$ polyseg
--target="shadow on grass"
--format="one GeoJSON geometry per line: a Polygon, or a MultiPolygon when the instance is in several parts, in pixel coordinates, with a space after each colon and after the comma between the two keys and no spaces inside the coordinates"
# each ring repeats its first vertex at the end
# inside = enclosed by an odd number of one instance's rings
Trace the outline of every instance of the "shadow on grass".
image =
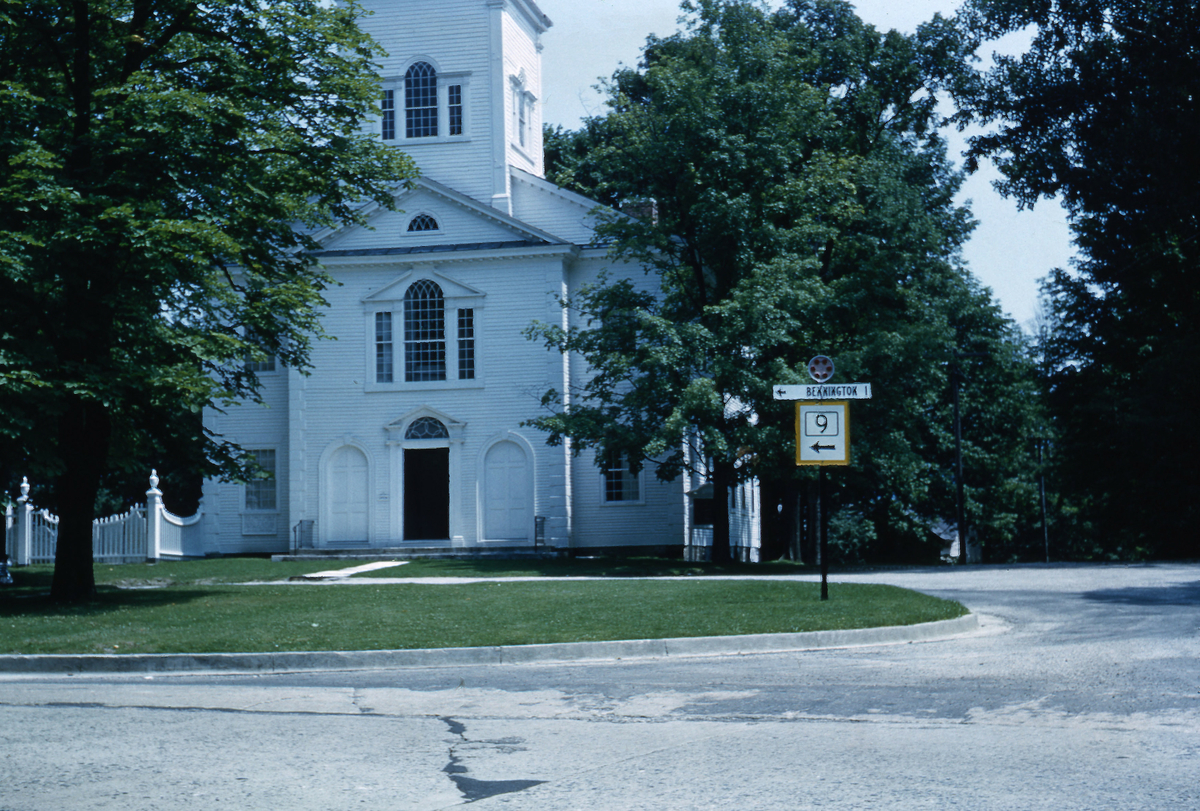
{"type": "MultiPolygon", "coordinates": [[[[395,576],[406,577],[449,576],[479,577],[498,576],[594,577],[627,578],[732,575],[789,575],[814,573],[816,568],[790,562],[712,564],[705,562],[690,562],[677,559],[614,557],[578,557],[573,559],[541,560],[441,560],[433,559],[415,560],[401,570],[396,571],[395,576]]],[[[380,572],[367,572],[363,577],[379,577],[380,572]]]]}
{"type": "Polygon", "coordinates": [[[44,591],[48,593],[51,587],[53,576],[52,568],[44,567],[29,568],[25,567],[10,567],[9,572],[13,580],[12,585],[0,586],[0,601],[7,596],[29,595],[44,591]]]}
{"type": "Polygon", "coordinates": [[[44,584],[23,584],[14,591],[0,591],[0,618],[15,617],[31,618],[36,617],[85,617],[103,615],[126,609],[153,609],[183,604],[214,595],[213,589],[206,590],[182,588],[138,589],[126,590],[101,585],[91,599],[76,603],[60,603],[50,600],[50,578],[46,576],[44,584]]]}

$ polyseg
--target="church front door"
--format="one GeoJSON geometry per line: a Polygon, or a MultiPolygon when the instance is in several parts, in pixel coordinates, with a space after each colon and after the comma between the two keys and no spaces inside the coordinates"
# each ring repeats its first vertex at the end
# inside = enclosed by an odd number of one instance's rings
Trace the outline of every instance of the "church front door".
{"type": "Polygon", "coordinates": [[[444,540],[449,538],[449,448],[431,448],[427,449],[404,449],[404,536],[406,541],[423,540],[444,540]]]}

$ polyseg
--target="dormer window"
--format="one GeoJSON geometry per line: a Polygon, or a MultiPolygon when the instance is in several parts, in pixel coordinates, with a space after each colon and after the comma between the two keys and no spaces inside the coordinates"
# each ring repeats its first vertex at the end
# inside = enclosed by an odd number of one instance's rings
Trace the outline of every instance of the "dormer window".
{"type": "Polygon", "coordinates": [[[407,230],[409,232],[418,232],[435,231],[439,230],[439,224],[433,217],[426,214],[419,214],[410,221],[407,230]]]}

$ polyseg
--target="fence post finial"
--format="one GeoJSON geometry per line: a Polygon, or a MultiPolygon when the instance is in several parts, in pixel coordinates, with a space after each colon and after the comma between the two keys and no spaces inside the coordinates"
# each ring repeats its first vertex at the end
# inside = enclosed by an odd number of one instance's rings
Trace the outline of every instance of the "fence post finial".
{"type": "Polygon", "coordinates": [[[15,518],[16,528],[16,540],[14,552],[15,564],[22,566],[31,564],[32,554],[32,513],[34,508],[29,497],[30,486],[27,477],[23,477],[20,488],[21,496],[17,499],[18,505],[15,518]]]}
{"type": "Polygon", "coordinates": [[[158,489],[159,479],[156,473],[156,469],[152,469],[149,481],[151,486],[147,493],[146,515],[147,527],[147,561],[157,561],[161,555],[162,533],[162,517],[163,505],[162,492],[158,489]]]}

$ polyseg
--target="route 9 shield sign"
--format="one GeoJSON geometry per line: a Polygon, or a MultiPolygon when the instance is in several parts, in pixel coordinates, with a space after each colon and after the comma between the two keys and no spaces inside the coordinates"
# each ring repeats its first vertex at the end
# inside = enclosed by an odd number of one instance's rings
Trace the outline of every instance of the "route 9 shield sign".
{"type": "Polygon", "coordinates": [[[796,465],[849,465],[849,446],[848,401],[836,402],[796,403],[796,465]]]}

